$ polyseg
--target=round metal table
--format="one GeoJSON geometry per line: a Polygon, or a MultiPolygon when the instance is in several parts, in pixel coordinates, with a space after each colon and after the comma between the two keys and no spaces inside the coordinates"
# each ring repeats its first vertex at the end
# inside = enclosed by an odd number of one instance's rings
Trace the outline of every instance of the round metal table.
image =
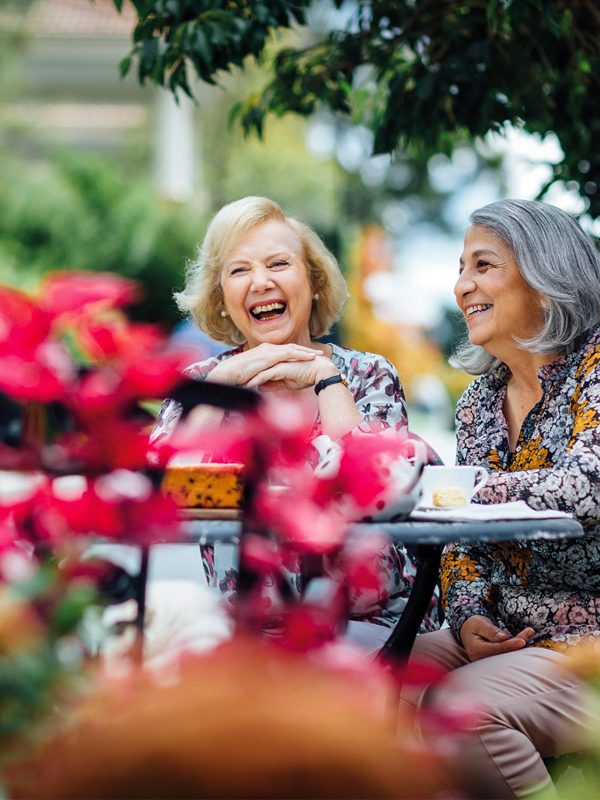
{"type": "MultiPolygon", "coordinates": [[[[453,542],[530,541],[544,539],[562,539],[583,537],[585,533],[580,523],[569,517],[552,518],[544,517],[537,519],[486,520],[466,521],[434,521],[408,520],[380,523],[354,523],[348,527],[352,535],[372,535],[376,533],[384,533],[394,542],[408,547],[417,567],[414,583],[405,608],[398,622],[380,653],[382,659],[405,659],[409,655],[438,580],[440,561],[444,545],[453,542]]],[[[230,512],[227,519],[221,519],[217,514],[205,515],[191,511],[185,515],[182,524],[183,540],[204,545],[222,541],[235,541],[239,539],[242,524],[238,513],[230,512]]]]}

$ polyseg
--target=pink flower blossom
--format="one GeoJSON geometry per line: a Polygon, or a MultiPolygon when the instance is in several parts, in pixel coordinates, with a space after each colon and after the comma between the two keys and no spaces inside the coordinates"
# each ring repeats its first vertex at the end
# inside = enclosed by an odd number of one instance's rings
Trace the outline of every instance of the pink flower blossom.
{"type": "Polygon", "coordinates": [[[52,317],[23,292],[4,286],[0,286],[0,355],[9,355],[22,358],[29,357],[34,353],[41,343],[46,340],[50,332],[52,317]]]}
{"type": "Polygon", "coordinates": [[[92,304],[113,307],[120,307],[128,305],[139,299],[140,293],[138,284],[134,281],[112,273],[88,272],[64,272],[53,272],[42,281],[39,291],[39,306],[54,317],[75,311],[92,304]]]}

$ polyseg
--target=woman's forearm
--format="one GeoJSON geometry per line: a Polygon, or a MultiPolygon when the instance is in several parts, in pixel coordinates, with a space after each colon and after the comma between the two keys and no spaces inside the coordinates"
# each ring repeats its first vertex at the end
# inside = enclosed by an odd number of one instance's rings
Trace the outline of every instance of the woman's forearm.
{"type": "Polygon", "coordinates": [[[325,387],[318,395],[322,433],[335,440],[340,438],[364,422],[363,417],[357,409],[351,394],[342,382],[325,387]]]}

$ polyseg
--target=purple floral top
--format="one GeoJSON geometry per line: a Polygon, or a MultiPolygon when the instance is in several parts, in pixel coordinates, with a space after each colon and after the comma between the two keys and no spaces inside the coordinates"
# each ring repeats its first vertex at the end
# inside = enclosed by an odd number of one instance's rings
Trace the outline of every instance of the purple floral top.
{"type": "MultiPolygon", "coordinates": [[[[408,424],[406,402],[396,369],[388,360],[379,355],[358,351],[332,344],[332,362],[346,377],[349,389],[364,420],[359,429],[375,430],[393,427],[398,430],[406,429],[408,424]]],[[[350,618],[364,620],[392,628],[404,609],[413,583],[416,567],[404,547],[391,545],[381,555],[379,567],[383,578],[384,587],[380,596],[367,603],[357,597],[350,618]]],[[[219,558],[212,546],[204,546],[203,560],[209,584],[227,593],[235,588],[237,573],[235,567],[224,558],[219,558]]],[[[164,400],[152,437],[153,441],[170,434],[181,413],[178,404],[171,400],[164,400]]],[[[185,370],[188,376],[202,381],[219,362],[241,352],[241,347],[221,353],[215,357],[191,365],[185,370]]],[[[437,629],[437,598],[432,598],[431,606],[422,625],[422,632],[437,629]]],[[[314,439],[322,433],[320,420],[318,415],[313,430],[314,439]]],[[[292,583],[298,584],[299,575],[291,575],[292,583]]]]}
{"type": "Polygon", "coordinates": [[[542,400],[529,412],[522,426],[515,452],[511,454],[503,408],[509,371],[503,364],[474,380],[464,393],[457,407],[457,463],[486,466],[491,476],[476,498],[479,503],[497,503],[522,499],[535,509],[549,508],[569,512],[582,523],[588,534],[582,539],[455,545],[449,548],[442,559],[442,586],[449,624],[457,636],[466,618],[480,613],[514,634],[527,625],[536,630],[531,644],[559,649],[579,642],[583,636],[600,636],[600,329],[594,329],[571,355],[559,357],[538,371],[543,390],[542,400]]]}

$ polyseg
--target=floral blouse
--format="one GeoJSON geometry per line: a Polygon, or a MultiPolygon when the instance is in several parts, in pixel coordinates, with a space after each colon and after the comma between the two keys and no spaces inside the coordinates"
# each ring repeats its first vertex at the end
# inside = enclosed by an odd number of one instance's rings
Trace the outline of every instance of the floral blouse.
{"type": "MultiPolygon", "coordinates": [[[[379,355],[358,351],[332,344],[332,362],[345,376],[356,405],[364,420],[359,429],[378,430],[387,428],[406,429],[408,424],[406,402],[396,369],[388,360],[379,355]]],[[[379,566],[382,577],[383,588],[379,596],[366,602],[364,597],[355,599],[351,611],[351,619],[363,620],[393,628],[405,607],[413,582],[416,568],[406,549],[397,544],[382,551],[379,566]]],[[[229,552],[217,545],[203,547],[203,561],[209,584],[227,593],[235,589],[237,574],[236,564],[229,552]]],[[[153,441],[170,434],[181,413],[180,407],[172,400],[165,400],[158,417],[152,436],[153,441]]],[[[241,347],[221,353],[215,357],[191,365],[185,370],[188,376],[202,381],[219,362],[241,352],[241,347]]],[[[423,632],[437,629],[437,600],[434,596],[421,628],[423,632]]],[[[320,419],[317,415],[313,430],[313,440],[322,435],[320,419]]],[[[290,574],[292,585],[299,586],[299,574],[290,574]]]]}
{"type": "Polygon", "coordinates": [[[457,410],[457,463],[486,466],[491,477],[475,498],[476,503],[498,503],[522,499],[535,509],[556,509],[572,513],[582,524],[587,535],[580,539],[452,545],[442,559],[442,590],[449,624],[457,636],[463,623],[472,615],[483,615],[514,634],[528,625],[536,632],[530,643],[561,650],[589,636],[600,637],[600,328],[593,329],[570,355],[559,357],[538,371],[544,396],[530,412],[522,425],[515,452],[509,450],[507,425],[503,412],[509,370],[502,364],[473,381],[460,399],[457,410]]]}

